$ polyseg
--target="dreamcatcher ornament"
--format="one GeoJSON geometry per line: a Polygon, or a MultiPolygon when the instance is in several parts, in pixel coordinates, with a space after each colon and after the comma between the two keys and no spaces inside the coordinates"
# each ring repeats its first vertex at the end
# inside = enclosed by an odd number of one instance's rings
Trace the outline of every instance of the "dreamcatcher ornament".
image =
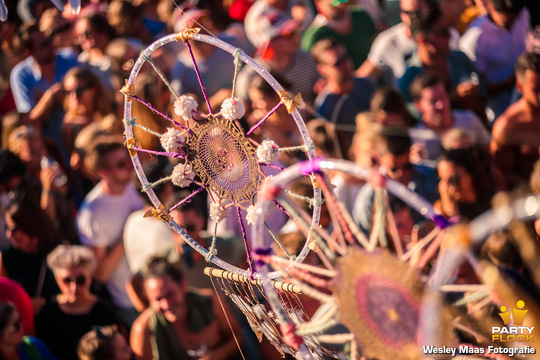
{"type": "Polygon", "coordinates": [[[359,358],[360,353],[368,358],[385,359],[416,359],[420,357],[416,341],[420,309],[424,291],[424,283],[417,270],[430,256],[424,256],[440,231],[437,227],[423,239],[413,239],[414,246],[407,250],[402,249],[395,231],[389,230],[391,240],[382,239],[379,234],[395,227],[388,205],[387,191],[398,197],[431,221],[444,227],[448,224],[433,211],[431,204],[401,184],[377,172],[359,167],[348,161],[316,159],[294,165],[264,184],[257,201],[255,211],[256,222],[253,228],[251,240],[266,296],[278,321],[283,341],[294,350],[294,355],[299,359],[317,358],[308,342],[319,344],[319,350],[326,347],[321,344],[348,344],[347,352],[351,359],[359,358]],[[294,262],[274,255],[273,246],[262,237],[264,213],[273,201],[278,201],[294,218],[319,258],[320,266],[294,262]],[[375,186],[376,193],[380,193],[382,206],[376,210],[376,219],[373,226],[373,236],[367,237],[360,231],[343,205],[336,197],[326,175],[327,171],[340,172],[369,181],[375,186]],[[308,227],[306,221],[309,217],[296,203],[293,196],[283,189],[296,178],[308,174],[313,175],[315,184],[322,190],[334,230],[308,227]],[[265,275],[272,270],[278,270],[284,280],[297,286],[304,296],[319,301],[322,305],[312,318],[298,316],[295,307],[282,300],[282,292],[277,292],[265,275]],[[389,253],[388,246],[394,249],[395,254],[389,253]]]}
{"type": "MultiPolygon", "coordinates": [[[[315,158],[313,144],[298,109],[302,105],[301,96],[290,96],[270,74],[242,51],[216,38],[198,33],[200,29],[187,26],[184,31],[166,36],[154,42],[142,52],[133,67],[129,77],[121,91],[125,95],[124,116],[126,143],[136,172],[146,193],[155,207],[146,214],[165,220],[184,240],[207,260],[229,271],[255,277],[247,236],[246,227],[254,221],[254,203],[260,187],[268,177],[264,169],[284,170],[275,164],[283,151],[303,150],[309,159],[315,158]],[[212,108],[190,44],[191,41],[199,41],[215,46],[231,54],[235,65],[232,95],[221,104],[220,112],[215,112],[212,108]],[[209,110],[207,114],[200,112],[198,102],[190,96],[176,94],[168,80],[152,61],[152,53],[167,44],[182,41],[190,54],[206,105],[209,110]],[[245,115],[245,106],[235,95],[236,76],[242,62],[251,67],[272,86],[281,99],[266,116],[244,133],[238,121],[245,115]],[[211,200],[209,215],[216,223],[211,244],[208,249],[200,245],[173,221],[169,213],[203,191],[207,191],[211,200]],[[217,224],[230,216],[238,216],[250,269],[240,269],[220,259],[215,249],[217,224]],[[297,126],[303,142],[292,148],[280,148],[274,141],[266,140],[259,144],[249,136],[281,106],[285,106],[297,126]],[[173,105],[175,114],[184,121],[184,125],[161,112],[136,94],[135,81],[144,64],[149,64],[168,88],[175,100],[173,105]],[[164,156],[174,159],[177,163],[169,176],[154,183],[149,183],[143,171],[138,154],[142,152],[155,156],[164,156]],[[199,188],[167,210],[151,188],[170,180],[176,187],[185,187],[195,184],[199,188]],[[140,124],[132,116],[132,101],[138,101],[156,114],[169,121],[171,125],[162,134],[140,124]],[[134,136],[133,127],[139,128],[159,138],[163,151],[156,151],[143,148],[134,136]],[[246,220],[242,214],[242,210],[247,211],[246,220]]],[[[318,225],[320,205],[316,205],[309,226],[318,225]]],[[[296,261],[302,261],[309,251],[307,245],[296,261]]],[[[320,190],[314,189],[313,197],[320,200],[320,190]]]]}
{"type": "MultiPolygon", "coordinates": [[[[283,340],[296,350],[297,358],[313,359],[312,352],[301,340],[310,337],[320,344],[348,343],[350,347],[347,353],[353,360],[362,357],[380,359],[415,359],[438,356],[425,353],[424,346],[460,351],[482,358],[507,359],[504,355],[489,353],[489,347],[514,348],[517,344],[491,343],[492,326],[499,326],[497,317],[476,319],[472,317],[491,304],[513,306],[521,299],[528,306],[530,326],[537,328],[540,311],[538,301],[512,285],[496,267],[484,261],[477,260],[472,249],[492,231],[510,224],[512,219],[540,217],[540,198],[530,197],[481,216],[469,224],[449,224],[435,214],[431,205],[402,185],[370,170],[362,169],[344,161],[316,159],[290,168],[265,184],[256,205],[255,214],[262,214],[274,198],[301,219],[300,210],[294,208],[294,202],[285,200],[284,186],[300,174],[314,174],[323,192],[335,231],[329,233],[320,229],[305,231],[306,238],[317,243],[320,266],[292,262],[274,255],[272,247],[260,235],[263,228],[260,222],[256,223],[252,234],[253,246],[266,297],[269,301],[281,327],[283,340]],[[367,179],[376,190],[384,188],[381,209],[375,210],[373,229],[369,238],[359,231],[339,200],[334,195],[324,172],[332,170],[367,179]],[[423,238],[413,237],[410,247],[400,254],[392,234],[392,220],[384,215],[388,203],[383,197],[387,190],[439,226],[423,238]],[[273,278],[294,285],[307,297],[319,300],[321,304],[320,310],[311,319],[291,316],[295,309],[282,300],[282,291],[276,291],[264,274],[272,269],[281,271],[282,276],[273,278]],[[454,283],[456,272],[465,258],[471,263],[482,283],[454,283]],[[386,242],[380,240],[377,229],[383,228],[390,239],[386,242]],[[345,329],[336,334],[333,329],[336,324],[345,325],[345,329]],[[474,340],[474,345],[459,342],[464,337],[474,340]],[[456,301],[448,301],[457,294],[467,294],[456,301]],[[393,243],[393,252],[384,248],[393,243]],[[428,263],[432,270],[426,273],[428,263]]],[[[524,254],[537,286],[540,285],[540,270],[538,249],[531,254],[524,254]]],[[[524,249],[531,249],[532,240],[519,245],[524,249]]],[[[523,232],[515,233],[516,238],[525,239],[523,232]]],[[[537,353],[523,357],[537,359],[537,353]]]]}

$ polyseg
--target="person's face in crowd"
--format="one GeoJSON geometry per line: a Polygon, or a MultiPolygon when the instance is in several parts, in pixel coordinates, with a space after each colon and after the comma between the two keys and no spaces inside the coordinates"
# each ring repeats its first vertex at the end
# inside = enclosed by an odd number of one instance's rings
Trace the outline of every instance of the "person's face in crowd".
{"type": "Polygon", "coordinates": [[[438,83],[433,86],[424,89],[420,100],[415,102],[416,107],[422,115],[422,120],[430,129],[439,130],[445,130],[451,127],[452,121],[450,102],[448,95],[442,83],[438,83]]]}
{"type": "Polygon", "coordinates": [[[346,6],[346,2],[342,2],[338,0],[318,0],[314,2],[318,12],[327,18],[331,21],[338,21],[343,19],[346,15],[347,10],[346,6]]]}
{"type": "Polygon", "coordinates": [[[171,214],[175,222],[188,233],[189,236],[196,240],[200,238],[200,232],[204,229],[205,218],[197,214],[194,210],[190,209],[182,211],[181,209],[172,212],[171,214]]]}
{"type": "Polygon", "coordinates": [[[341,46],[337,46],[337,47],[327,50],[324,54],[323,58],[324,64],[319,64],[318,69],[322,76],[327,79],[333,79],[339,83],[352,78],[353,70],[353,63],[345,48],[341,46]]]}
{"type": "Polygon", "coordinates": [[[419,51],[426,49],[420,53],[422,54],[426,54],[431,57],[443,57],[447,56],[450,51],[450,31],[447,24],[442,17],[441,17],[426,34],[420,34],[416,36],[416,42],[418,43],[419,51]]]}
{"type": "Polygon", "coordinates": [[[376,122],[385,126],[402,126],[406,128],[407,124],[405,120],[401,114],[395,113],[390,113],[380,110],[382,111],[378,111],[375,115],[375,120],[376,122]]]}
{"type": "Polygon", "coordinates": [[[86,51],[94,47],[95,43],[94,38],[94,34],[87,19],[82,19],[76,22],[73,30],[74,34],[74,43],[80,45],[82,49],[86,51]]]}
{"type": "Polygon", "coordinates": [[[89,271],[85,267],[80,266],[70,269],[58,269],[54,274],[57,283],[63,295],[66,296],[68,302],[72,303],[84,296],[88,295],[90,293],[91,275],[89,271]]]}
{"type": "Polygon", "coordinates": [[[519,13],[503,12],[496,11],[490,1],[488,0],[486,3],[489,16],[491,19],[498,27],[510,30],[513,26],[519,15],[519,13]]]}
{"type": "Polygon", "coordinates": [[[523,98],[532,106],[536,108],[540,108],[540,73],[535,72],[532,70],[527,69],[523,75],[517,77],[517,87],[523,98]]]}
{"type": "Polygon", "coordinates": [[[185,284],[176,283],[170,276],[166,275],[164,277],[145,280],[145,288],[149,303],[154,310],[161,312],[168,321],[173,323],[180,319],[180,317],[185,315],[186,309],[185,297],[186,293],[186,288],[185,284]]]}
{"type": "Polygon", "coordinates": [[[68,20],[61,17],[58,20],[53,26],[53,28],[51,36],[53,43],[56,48],[69,47],[73,46],[73,27],[72,23],[68,20]]]}
{"type": "Polygon", "coordinates": [[[9,240],[11,244],[14,248],[19,250],[25,253],[32,254],[36,254],[38,251],[38,239],[34,237],[29,234],[16,224],[9,214],[6,214],[5,218],[6,226],[6,236],[9,240]]]}
{"type": "Polygon", "coordinates": [[[420,36],[420,42],[427,46],[428,52],[433,56],[446,56],[450,51],[449,43],[450,35],[449,28],[443,18],[441,17],[437,23],[433,27],[426,36],[420,36]]]}
{"type": "Polygon", "coordinates": [[[476,193],[474,189],[473,177],[462,167],[458,166],[451,162],[443,160],[437,166],[437,171],[440,179],[438,187],[441,194],[447,192],[451,200],[463,203],[472,203],[476,202],[476,193]]]}
{"type": "Polygon", "coordinates": [[[73,76],[69,76],[64,79],[64,88],[66,96],[67,103],[70,108],[76,110],[77,114],[84,114],[88,111],[92,103],[95,99],[97,89],[88,85],[84,80],[80,80],[73,76]]]}
{"type": "Polygon", "coordinates": [[[39,31],[35,31],[35,32],[31,34],[30,39],[31,47],[30,52],[38,64],[44,65],[53,63],[55,60],[55,49],[50,38],[49,39],[46,35],[39,31]]]}
{"type": "Polygon", "coordinates": [[[410,26],[411,24],[411,18],[417,15],[421,9],[422,4],[423,6],[423,1],[417,0],[400,0],[400,18],[403,24],[410,26]]]}
{"type": "Polygon", "coordinates": [[[261,91],[255,88],[250,88],[248,92],[249,97],[252,104],[253,111],[257,110],[261,115],[265,115],[277,104],[279,100],[277,96],[272,96],[265,94],[261,91]]]}
{"type": "Polygon", "coordinates": [[[39,168],[41,158],[45,155],[45,151],[43,143],[40,137],[36,135],[27,137],[29,138],[22,140],[23,142],[20,151],[19,157],[21,160],[29,170],[39,168]]]}
{"type": "Polygon", "coordinates": [[[405,207],[393,212],[393,215],[397,230],[398,234],[403,245],[409,244],[411,234],[414,224],[414,220],[411,213],[410,208],[405,207]]]}
{"type": "Polygon", "coordinates": [[[410,162],[409,157],[409,152],[401,155],[393,155],[389,153],[385,154],[380,157],[380,164],[385,170],[388,176],[393,179],[405,185],[406,185],[412,180],[413,172],[413,166],[410,162]]]}
{"type": "Polygon", "coordinates": [[[295,53],[298,50],[300,42],[300,38],[297,32],[296,33],[297,29],[293,29],[292,31],[286,31],[281,34],[270,40],[268,47],[274,51],[272,53],[282,55],[295,53]]]}
{"type": "Polygon", "coordinates": [[[23,331],[22,322],[19,313],[15,310],[6,326],[0,335],[0,344],[7,346],[15,346],[19,344],[23,341],[23,335],[24,335],[23,331]]]}
{"type": "Polygon", "coordinates": [[[128,152],[124,149],[116,149],[108,154],[106,162],[105,170],[107,175],[112,182],[116,184],[123,185],[128,184],[131,179],[133,168],[132,163],[129,157],[128,152]]]}
{"type": "Polygon", "coordinates": [[[129,345],[124,337],[121,333],[117,332],[112,339],[113,345],[114,360],[132,360],[132,351],[129,345]]]}

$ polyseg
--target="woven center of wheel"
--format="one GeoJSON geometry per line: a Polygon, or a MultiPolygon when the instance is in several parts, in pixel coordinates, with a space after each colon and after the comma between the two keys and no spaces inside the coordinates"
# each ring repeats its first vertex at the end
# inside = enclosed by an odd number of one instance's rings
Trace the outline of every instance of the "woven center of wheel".
{"type": "Polygon", "coordinates": [[[189,137],[186,143],[189,152],[193,157],[192,162],[194,170],[204,183],[208,183],[210,189],[218,194],[223,198],[228,199],[235,203],[251,202],[257,191],[261,177],[256,157],[255,149],[251,143],[233,123],[218,115],[209,117],[208,121],[202,122],[192,129],[193,133],[189,137]]]}
{"type": "Polygon", "coordinates": [[[357,279],[356,284],[357,292],[356,292],[358,308],[362,314],[368,326],[374,331],[379,334],[383,341],[392,347],[397,347],[401,343],[414,342],[414,338],[418,325],[418,306],[400,285],[388,279],[382,279],[375,276],[365,276],[357,279]]]}

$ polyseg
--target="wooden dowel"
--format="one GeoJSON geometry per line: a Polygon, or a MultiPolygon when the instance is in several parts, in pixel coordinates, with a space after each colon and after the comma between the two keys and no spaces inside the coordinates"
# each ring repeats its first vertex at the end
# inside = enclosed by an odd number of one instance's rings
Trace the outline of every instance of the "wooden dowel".
{"type": "MultiPolygon", "coordinates": [[[[247,277],[232,272],[210,267],[206,267],[204,270],[204,274],[211,277],[216,277],[226,279],[226,280],[244,283],[251,283],[255,285],[261,285],[261,280],[252,280],[247,277]]],[[[271,285],[276,289],[285,291],[290,293],[297,294],[302,294],[302,292],[298,286],[291,283],[277,281],[271,280],[271,285]]]]}

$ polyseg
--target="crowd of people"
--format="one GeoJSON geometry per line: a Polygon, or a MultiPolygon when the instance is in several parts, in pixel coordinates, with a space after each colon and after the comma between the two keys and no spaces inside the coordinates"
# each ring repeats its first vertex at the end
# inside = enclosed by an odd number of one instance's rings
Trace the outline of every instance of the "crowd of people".
{"type": "MultiPolygon", "coordinates": [[[[0,360],[44,359],[80,360],[177,359],[238,359],[242,354],[249,359],[274,359],[277,353],[257,341],[243,316],[225,301],[202,271],[208,263],[164,222],[155,217],[143,217],[153,208],[134,176],[133,166],[125,144],[122,88],[141,50],[164,35],[195,27],[242,50],[269,71],[290,94],[301,94],[306,107],[301,110],[318,156],[348,159],[363,167],[376,169],[426,198],[449,223],[470,220],[490,208],[493,195],[500,191],[540,194],[540,3],[536,0],[400,0],[400,23],[388,23],[383,0],[204,0],[177,2],[169,0],[83,0],[80,12],[75,16],[67,3],[63,13],[47,0],[5,0],[9,18],[0,24],[1,43],[0,62],[0,211],[0,360]]],[[[232,95],[244,103],[247,111],[239,123],[246,129],[266,119],[250,136],[259,143],[268,138],[284,149],[302,144],[301,134],[284,106],[274,109],[281,99],[271,86],[248,65],[238,71],[232,57],[209,43],[193,41],[189,48],[180,43],[157,49],[152,55],[152,67],[143,67],[134,84],[138,95],[154,107],[153,113],[134,100],[132,109],[139,124],[165,134],[169,124],[158,112],[174,117],[174,96],[190,94],[207,113],[232,95]]],[[[173,220],[206,249],[214,241],[221,258],[244,269],[247,265],[241,230],[224,220],[215,227],[207,212],[207,200],[201,195],[170,212],[173,220]]],[[[375,184],[333,174],[334,190],[362,231],[369,235],[373,224],[375,184]]],[[[488,241],[478,254],[508,272],[538,299],[538,291],[521,261],[517,244],[508,233],[498,233],[488,241]]],[[[390,204],[403,248],[408,248],[414,225],[425,226],[424,217],[392,197],[390,204]]],[[[279,239],[293,239],[291,252],[298,252],[305,237],[294,223],[279,212],[268,221],[279,239]]],[[[174,164],[169,158],[139,154],[148,181],[155,182],[170,176],[174,164]]],[[[163,181],[154,191],[163,204],[177,204],[190,192],[163,181]]],[[[164,151],[159,139],[135,127],[135,136],[144,149],[164,151]]],[[[285,167],[306,158],[300,151],[281,153],[280,166],[285,167]]],[[[311,184],[298,183],[296,191],[310,197],[311,184]]],[[[327,211],[321,218],[321,226],[331,226],[327,211]]],[[[530,227],[540,235],[540,221],[530,227]]]]}

